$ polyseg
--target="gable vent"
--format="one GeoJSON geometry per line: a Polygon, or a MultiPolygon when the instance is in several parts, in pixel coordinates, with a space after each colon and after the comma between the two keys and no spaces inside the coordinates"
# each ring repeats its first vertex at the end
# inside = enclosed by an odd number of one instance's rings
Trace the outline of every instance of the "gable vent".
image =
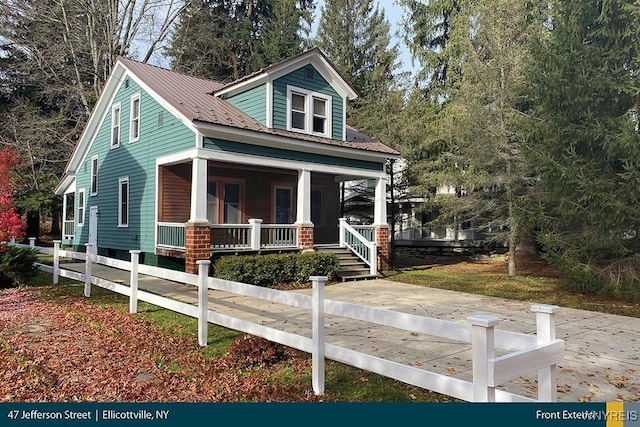
{"type": "Polygon", "coordinates": [[[313,67],[311,66],[307,66],[305,69],[305,78],[308,79],[312,80],[314,79],[315,71],[313,67]]]}
{"type": "Polygon", "coordinates": [[[157,117],[157,127],[160,128],[164,125],[164,111],[159,111],[157,117]]]}

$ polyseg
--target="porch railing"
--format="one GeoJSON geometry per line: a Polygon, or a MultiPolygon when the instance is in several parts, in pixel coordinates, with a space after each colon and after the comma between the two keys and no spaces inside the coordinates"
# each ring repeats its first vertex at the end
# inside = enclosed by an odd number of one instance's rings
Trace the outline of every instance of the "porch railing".
{"type": "Polygon", "coordinates": [[[345,218],[340,218],[339,221],[340,233],[340,246],[348,248],[369,266],[371,275],[377,275],[377,247],[375,243],[369,240],[357,231],[354,227],[349,224],[345,218]]]}
{"type": "Polygon", "coordinates": [[[184,249],[186,240],[185,235],[185,227],[184,223],[178,223],[160,222],[157,224],[158,234],[157,246],[165,248],[176,249],[184,249]]]}
{"type": "Polygon", "coordinates": [[[251,224],[211,224],[211,250],[230,249],[251,249],[251,224]]]}
{"type": "MultiPolygon", "coordinates": [[[[298,248],[298,227],[293,224],[263,224],[261,219],[251,219],[248,224],[211,224],[211,250],[253,250],[283,248],[298,248]]],[[[157,246],[169,249],[185,249],[186,243],[184,223],[159,222],[157,226],[158,232],[157,246]]]]}
{"type": "Polygon", "coordinates": [[[376,239],[375,226],[371,225],[352,225],[352,227],[366,239],[370,242],[376,242],[376,239]]]}
{"type": "Polygon", "coordinates": [[[75,224],[74,220],[65,220],[63,224],[63,240],[73,240],[75,232],[74,230],[75,228],[75,224]]]}

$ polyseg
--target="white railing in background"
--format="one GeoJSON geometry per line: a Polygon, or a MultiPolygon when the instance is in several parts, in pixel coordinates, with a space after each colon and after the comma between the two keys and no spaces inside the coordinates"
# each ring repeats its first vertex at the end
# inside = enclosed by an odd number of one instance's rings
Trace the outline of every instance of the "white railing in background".
{"type": "MultiPolygon", "coordinates": [[[[536,335],[494,329],[501,319],[483,315],[469,316],[466,324],[356,304],[324,299],[325,276],[312,276],[313,292],[311,296],[208,277],[210,260],[198,261],[199,275],[191,274],[139,264],[139,251],[131,251],[131,261],[123,261],[95,255],[60,250],[60,241],[55,241],[53,249],[33,247],[34,240],[30,241],[32,247],[54,256],[54,267],[38,263],[41,269],[53,273],[54,285],[60,276],[85,282],[84,296],[90,297],[92,284],[130,297],[130,313],[136,313],[138,300],[184,314],[198,319],[198,341],[201,346],[206,346],[208,322],[261,337],[312,354],[312,389],[318,395],[324,394],[324,359],[328,358],[423,388],[471,402],[535,402],[533,399],[496,388],[510,379],[533,372],[538,372],[538,401],[551,402],[557,401],[556,365],[562,363],[564,356],[564,341],[556,339],[555,316],[559,307],[546,305],[533,305],[530,310],[536,313],[536,335]],[[416,366],[403,364],[327,343],[324,315],[334,315],[469,344],[473,354],[473,380],[468,381],[432,372],[416,366]],[[216,297],[207,290],[217,290],[299,308],[310,310],[311,338],[209,310],[209,300],[216,297]],[[198,304],[194,305],[167,298],[138,289],[138,273],[198,287],[198,304]],[[91,276],[92,266],[95,263],[130,272],[130,286],[91,276]],[[84,260],[84,273],[59,268],[60,257],[84,260]],[[505,350],[507,354],[495,357],[495,348],[505,350]]],[[[91,244],[87,244],[87,253],[91,252],[91,244]]]]}
{"type": "Polygon", "coordinates": [[[185,224],[183,223],[157,222],[157,246],[166,248],[177,249],[185,249],[186,237],[185,224]]]}
{"type": "Polygon", "coordinates": [[[377,275],[377,247],[375,242],[370,241],[353,228],[347,221],[345,218],[339,218],[339,241],[340,247],[349,249],[369,266],[371,275],[377,275]]]}
{"type": "Polygon", "coordinates": [[[74,230],[75,228],[75,224],[74,220],[65,220],[63,224],[63,239],[66,240],[73,240],[75,232],[74,230]]]}

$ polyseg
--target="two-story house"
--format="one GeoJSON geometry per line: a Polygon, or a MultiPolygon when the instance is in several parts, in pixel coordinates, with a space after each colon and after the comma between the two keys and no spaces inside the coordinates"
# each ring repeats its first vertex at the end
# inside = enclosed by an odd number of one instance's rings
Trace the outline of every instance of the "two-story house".
{"type": "Polygon", "coordinates": [[[367,178],[376,182],[373,233],[369,232],[369,240],[375,240],[381,259],[388,255],[388,233],[385,185],[385,161],[398,156],[398,152],[348,126],[345,119],[347,103],[357,95],[318,49],[312,49],[229,84],[201,79],[123,58],[118,59],[67,166],[65,174],[55,192],[64,196],[64,219],[63,244],[82,251],[88,242],[100,254],[120,258],[129,257],[129,250],[142,250],[141,261],[151,265],[166,265],[176,260],[184,262],[186,271],[195,272],[195,260],[209,258],[214,251],[305,250],[321,243],[337,243],[346,234],[340,227],[339,183],[344,181],[367,178]]]}

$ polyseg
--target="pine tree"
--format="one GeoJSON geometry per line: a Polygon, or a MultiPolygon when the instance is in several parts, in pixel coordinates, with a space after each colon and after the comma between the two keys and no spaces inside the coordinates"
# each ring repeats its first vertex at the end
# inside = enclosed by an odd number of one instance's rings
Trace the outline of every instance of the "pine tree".
{"type": "Polygon", "coordinates": [[[640,97],[640,20],[640,3],[621,0],[567,0],[553,2],[548,17],[548,33],[534,52],[534,62],[529,74],[532,114],[529,153],[541,180],[540,200],[544,218],[540,235],[548,259],[566,269],[582,285],[600,289],[604,286],[618,288],[631,283],[637,286],[640,282],[640,143],[638,112],[640,97]]]}

